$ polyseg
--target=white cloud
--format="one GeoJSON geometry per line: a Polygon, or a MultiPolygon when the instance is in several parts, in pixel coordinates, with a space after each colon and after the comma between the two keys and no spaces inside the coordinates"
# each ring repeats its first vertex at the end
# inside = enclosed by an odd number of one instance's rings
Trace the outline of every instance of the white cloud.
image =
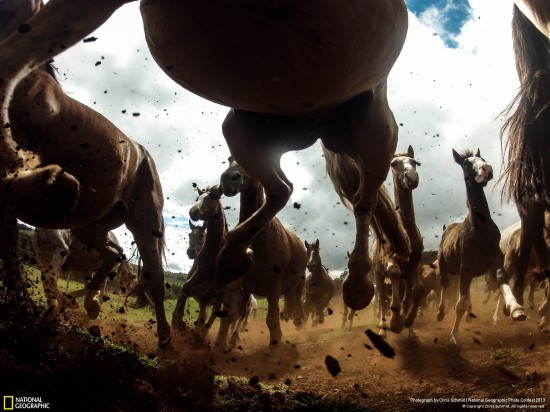
{"type": "MultiPolygon", "coordinates": [[[[443,225],[465,218],[466,210],[465,188],[460,167],[452,162],[451,149],[479,148],[498,175],[501,162],[499,130],[503,120],[495,118],[510,100],[517,86],[511,44],[510,24],[512,7],[510,0],[470,0],[474,17],[455,38],[459,47],[452,49],[446,48],[440,36],[441,28],[437,19],[425,14],[420,21],[410,13],[409,33],[404,49],[389,78],[389,101],[398,123],[402,123],[398,150],[403,150],[412,143],[419,161],[420,186],[414,193],[417,218],[427,249],[437,248],[443,225]]],[[[93,35],[99,39],[95,42],[79,44],[56,59],[60,72],[66,75],[62,85],[68,93],[105,115],[133,139],[145,145],[155,158],[167,199],[165,216],[176,216],[177,223],[185,218],[196,195],[192,182],[204,186],[217,183],[229,153],[221,132],[221,125],[228,109],[195,96],[179,87],[160,70],[151,57],[145,44],[138,2],[125,5],[93,35]],[[132,112],[140,112],[140,117],[133,117],[132,112]]],[[[346,252],[353,247],[355,226],[352,215],[341,205],[326,175],[320,148],[318,143],[305,151],[284,155],[283,168],[295,187],[293,198],[279,216],[305,240],[320,238],[324,264],[337,271],[346,267],[346,252]],[[301,208],[292,207],[295,201],[301,208]]],[[[185,254],[187,234],[170,222],[167,226],[168,264],[187,271],[191,265],[185,254]]],[[[502,228],[518,220],[514,205],[500,205],[500,189],[491,194],[489,186],[486,190],[496,223],[502,228]]],[[[238,199],[223,199],[232,208],[227,211],[231,227],[237,222],[238,199]]],[[[122,242],[130,242],[130,236],[118,235],[122,242]]]]}

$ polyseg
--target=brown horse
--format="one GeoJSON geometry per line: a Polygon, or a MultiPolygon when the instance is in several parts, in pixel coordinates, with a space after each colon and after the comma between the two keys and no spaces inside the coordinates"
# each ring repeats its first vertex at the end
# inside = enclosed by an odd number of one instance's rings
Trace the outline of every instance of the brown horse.
{"type": "MultiPolygon", "coordinates": [[[[331,0],[259,2],[246,0],[238,7],[227,1],[196,2],[177,0],[141,0],[141,9],[147,41],[152,54],[161,68],[180,85],[205,98],[232,108],[223,124],[223,132],[231,153],[248,173],[258,179],[266,191],[266,201],[257,211],[228,234],[228,242],[219,256],[218,277],[220,282],[227,283],[241,275],[253,264],[247,252],[256,234],[270,223],[287,202],[292,192],[292,185],[281,170],[280,159],[285,152],[304,149],[320,138],[335,162],[352,162],[358,173],[357,185],[349,198],[356,218],[356,239],[349,263],[350,274],[344,285],[343,295],[350,307],[360,309],[367,306],[373,294],[372,282],[366,277],[372,267],[368,247],[368,228],[376,201],[375,193],[389,172],[389,163],[397,142],[397,125],[388,104],[386,80],[403,46],[408,26],[406,5],[403,0],[352,0],[344,6],[331,0]],[[209,21],[208,30],[204,29],[204,21],[209,21]]],[[[0,92],[2,124],[10,122],[6,112],[15,84],[37,64],[44,61],[77,42],[103,23],[118,7],[131,0],[52,0],[28,23],[32,30],[10,36],[0,47],[0,92]]],[[[44,194],[44,220],[55,212],[62,216],[78,196],[75,189],[67,199],[65,210],[58,210],[45,191],[40,172],[22,158],[8,128],[2,128],[0,169],[4,174],[2,189],[12,197],[16,194],[27,199],[44,194]]],[[[49,179],[50,187],[75,185],[74,178],[51,159],[41,165],[53,176],[49,179]]]]}
{"type": "Polygon", "coordinates": [[[182,288],[182,293],[177,302],[172,319],[172,327],[182,330],[186,327],[183,321],[185,303],[192,296],[199,304],[199,315],[195,326],[201,335],[205,336],[215,320],[215,314],[221,309],[221,300],[209,290],[214,281],[215,267],[215,259],[226,240],[228,227],[222,205],[220,200],[222,195],[221,189],[216,185],[205,190],[197,189],[199,195],[196,202],[191,208],[189,213],[192,220],[203,220],[205,225],[193,228],[189,239],[195,239],[201,234],[205,234],[203,244],[201,245],[187,279],[182,288]],[[209,304],[213,306],[211,316],[207,319],[206,309],[209,304]]]}
{"type": "MultiPolygon", "coordinates": [[[[58,286],[58,277],[64,277],[68,283],[71,274],[77,274],[78,279],[87,282],[91,280],[95,271],[101,268],[102,262],[100,255],[94,250],[87,251],[85,245],[80,244],[75,238],[70,230],[36,229],[33,236],[33,242],[36,255],[37,265],[42,274],[41,278],[48,306],[73,308],[77,306],[75,298],[86,295],[86,288],[69,294],[61,293],[58,286]],[[78,255],[78,260],[74,259],[74,255],[78,255]]],[[[119,281],[116,293],[129,293],[134,279],[133,271],[114,233],[110,231],[108,235],[109,245],[118,251],[119,256],[117,262],[108,274],[111,283],[117,276],[119,281]]],[[[107,286],[107,279],[106,278],[101,291],[105,295],[107,286]]]]}
{"type": "MultiPolygon", "coordinates": [[[[87,291],[84,306],[90,318],[96,319],[100,313],[99,291],[109,273],[119,259],[119,250],[108,241],[108,231],[125,224],[133,235],[142,259],[144,276],[151,290],[156,312],[159,345],[170,340],[170,329],[164,313],[164,276],[162,267],[164,226],[162,214],[163,196],[159,178],[153,159],[144,147],[131,140],[105,117],[66,95],[61,88],[48,64],[32,71],[20,81],[14,90],[9,111],[11,139],[13,143],[26,150],[24,164],[32,163],[41,171],[39,179],[46,185],[46,192],[34,193],[39,197],[32,202],[13,184],[8,192],[3,192],[2,218],[17,218],[36,227],[56,229],[70,229],[73,236],[84,248],[72,248],[65,262],[68,267],[80,260],[80,255],[93,250],[101,266],[86,287],[87,291]],[[47,165],[59,165],[56,171],[47,165]]],[[[13,239],[2,236],[0,244],[4,261],[8,260],[7,281],[17,284],[18,271],[13,270],[13,255],[6,254],[13,239]]],[[[2,159],[6,160],[10,155],[2,150],[2,159]]]]}
{"type": "Polygon", "coordinates": [[[412,325],[417,314],[424,291],[422,276],[422,259],[424,250],[422,237],[416,223],[412,191],[417,188],[419,183],[419,178],[416,168],[421,165],[415,158],[414,150],[410,144],[407,151],[396,153],[391,162],[391,169],[393,177],[394,195],[394,202],[399,217],[409,241],[411,249],[411,253],[406,261],[400,263],[404,285],[403,305],[406,315],[403,323],[405,327],[409,328],[409,337],[416,337],[412,325]]]}
{"type": "Polygon", "coordinates": [[[533,248],[544,271],[550,276],[550,255],[544,240],[543,232],[545,211],[550,210],[550,142],[547,137],[550,125],[550,3],[543,0],[525,1],[516,1],[512,24],[513,42],[517,69],[520,85],[517,95],[505,111],[508,117],[501,131],[501,139],[507,137],[508,161],[503,177],[508,194],[515,201],[521,220],[520,246],[514,271],[516,279],[513,288],[514,294],[519,303],[523,305],[524,280],[533,248]]]}
{"type": "MultiPolygon", "coordinates": [[[[519,257],[521,246],[520,238],[521,234],[521,222],[518,222],[501,231],[501,236],[500,247],[504,256],[504,269],[511,279],[515,279],[517,275],[515,271],[517,266],[517,261],[519,257]]],[[[524,283],[530,287],[529,298],[529,302],[532,309],[534,306],[534,291],[546,277],[543,267],[538,260],[538,256],[533,247],[527,269],[525,273],[524,283]]],[[[539,313],[541,317],[539,327],[542,331],[546,327],[547,321],[550,316],[549,309],[548,296],[546,296],[544,301],[539,308],[539,313]]],[[[543,237],[547,248],[550,248],[550,213],[546,212],[544,215],[543,237]]],[[[501,296],[499,296],[494,316],[493,317],[495,324],[498,320],[498,312],[501,300],[501,296]]]]}
{"type": "MultiPolygon", "coordinates": [[[[270,332],[270,348],[281,343],[282,334],[279,317],[279,298],[284,296],[284,306],[281,316],[285,322],[292,318],[297,327],[303,326],[304,316],[302,301],[307,260],[306,248],[294,232],[287,228],[275,217],[264,227],[258,231],[252,244],[252,265],[234,282],[227,287],[238,291],[225,293],[224,302],[228,315],[221,319],[220,332],[218,336],[218,345],[224,349],[229,326],[236,313],[236,308],[243,308],[250,293],[267,298],[268,308],[266,322],[270,332]]],[[[237,162],[230,158],[230,165],[221,175],[220,182],[224,195],[232,197],[240,193],[240,204],[239,221],[244,222],[261,208],[265,201],[263,188],[258,180],[250,176],[237,162]]],[[[235,328],[231,337],[230,347],[234,346],[238,338],[239,328],[235,328]]]]}
{"type": "Polygon", "coordinates": [[[304,326],[311,315],[312,326],[324,323],[324,312],[330,305],[330,300],[335,296],[336,286],[334,281],[330,276],[327,269],[322,263],[320,253],[319,240],[317,239],[315,243],[309,243],[305,240],[305,244],[308,258],[307,263],[307,268],[310,273],[306,278],[304,289],[304,307],[305,317],[304,326]]]}
{"type": "Polygon", "coordinates": [[[492,219],[487,201],[483,189],[493,176],[492,167],[481,157],[479,149],[475,155],[472,150],[460,154],[453,150],[454,161],[462,167],[467,196],[468,215],[462,223],[453,223],[446,228],[441,239],[438,255],[439,268],[441,279],[441,295],[437,317],[440,322],[445,316],[445,299],[446,291],[449,285],[449,276],[459,276],[459,285],[460,295],[455,310],[455,319],[451,334],[451,342],[457,344],[458,329],[461,319],[470,304],[470,285],[473,278],[488,273],[492,285],[499,284],[506,302],[506,307],[513,320],[525,320],[526,316],[523,310],[514,297],[507,282],[506,274],[503,269],[504,265],[503,256],[499,247],[500,231],[492,219]]]}
{"type": "MultiPolygon", "coordinates": [[[[189,259],[195,260],[205,241],[206,224],[205,222],[201,225],[195,225],[189,220],[189,225],[191,230],[189,234],[189,245],[186,251],[186,253],[189,259]]],[[[191,269],[190,271],[190,272],[194,269],[191,269]]]]}

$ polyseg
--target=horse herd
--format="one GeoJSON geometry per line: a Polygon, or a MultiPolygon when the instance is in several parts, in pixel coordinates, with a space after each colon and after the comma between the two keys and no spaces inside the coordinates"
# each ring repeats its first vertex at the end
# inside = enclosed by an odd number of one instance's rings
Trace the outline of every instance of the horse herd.
{"type": "MultiPolygon", "coordinates": [[[[280,157],[288,151],[304,149],[321,139],[327,172],[339,196],[355,217],[356,233],[342,290],[344,303],[353,311],[367,307],[375,295],[380,306],[380,334],[386,333],[386,304],[392,309],[388,329],[399,334],[405,327],[414,338],[413,323],[426,294],[422,273],[423,240],[415,221],[412,194],[419,182],[413,148],[396,154],[398,127],[387,101],[387,77],[401,50],[407,34],[407,10],[403,0],[353,0],[350,7],[340,7],[332,1],[308,2],[246,2],[239,8],[227,2],[193,2],[177,0],[140,0],[147,44],[160,67],[178,84],[207,99],[231,107],[222,128],[231,156],[229,168],[221,174],[219,183],[202,192],[189,212],[192,219],[205,221],[205,236],[171,322],[173,328],[181,328],[185,299],[196,297],[201,309],[197,327],[206,334],[215,317],[206,318],[206,306],[212,305],[221,322],[216,343],[223,348],[235,345],[254,294],[268,298],[267,322],[272,347],[282,340],[280,319],[302,326],[310,313],[314,323],[322,322],[327,299],[333,292],[330,279],[319,258],[319,243],[304,243],[275,216],[289,200],[293,186],[280,167],[280,157]],[[240,196],[239,224],[229,232],[223,213],[222,196],[240,196]],[[393,200],[382,183],[391,169],[395,191],[393,200]],[[369,231],[374,232],[373,248],[369,249],[369,231]],[[380,286],[390,280],[391,292],[380,286]],[[279,297],[283,296],[285,306],[279,311],[279,297]]],[[[124,223],[133,235],[143,262],[143,272],[155,309],[159,345],[165,345],[172,337],[164,306],[162,189],[153,159],[144,147],[134,142],[105,117],[66,95],[55,78],[50,59],[98,28],[118,7],[132,0],[51,0],[44,6],[40,0],[4,0],[0,8],[0,91],[2,124],[0,141],[1,205],[0,259],[4,286],[18,299],[26,299],[14,245],[17,241],[17,218],[42,230],[69,230],[71,238],[63,266],[76,269],[83,260],[92,260],[95,272],[85,289],[84,307],[92,319],[100,312],[100,290],[115,266],[124,263],[120,248],[109,236],[110,231],[124,223]]],[[[453,152],[454,161],[462,168],[468,201],[468,215],[462,223],[448,225],[442,238],[437,263],[430,267],[441,284],[437,318],[442,321],[453,279],[458,279],[458,296],[450,341],[457,342],[460,321],[470,306],[470,287],[473,277],[486,275],[488,290],[501,292],[506,314],[518,322],[527,318],[522,306],[525,272],[548,274],[550,237],[545,229],[544,216],[550,205],[547,132],[550,120],[550,44],[550,6],[543,0],[515,0],[513,23],[514,46],[520,83],[518,97],[509,107],[502,137],[507,136],[508,165],[503,179],[520,212],[521,226],[512,242],[514,253],[499,249],[500,232],[492,219],[483,190],[494,171],[478,151],[453,152]],[[512,273],[516,279],[512,291],[507,280],[512,273]]],[[[71,304],[56,295],[58,303],[71,304]]]]}

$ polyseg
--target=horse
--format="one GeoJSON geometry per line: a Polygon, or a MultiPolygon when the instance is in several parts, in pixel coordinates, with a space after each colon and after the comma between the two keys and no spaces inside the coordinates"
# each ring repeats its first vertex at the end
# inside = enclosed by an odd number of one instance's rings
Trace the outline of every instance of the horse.
{"type": "Polygon", "coordinates": [[[515,97],[505,110],[507,118],[501,130],[501,142],[505,142],[507,153],[507,163],[502,179],[505,183],[503,193],[507,190],[507,197],[515,201],[521,221],[520,244],[514,271],[516,280],[512,290],[519,304],[523,304],[524,283],[525,274],[528,269],[533,248],[546,275],[550,277],[550,257],[543,233],[545,211],[550,209],[550,167],[549,158],[550,146],[547,136],[550,125],[550,42],[550,3],[543,1],[530,1],[522,0],[515,3],[512,24],[513,44],[517,71],[520,84],[519,89],[515,97]]]}
{"type": "MultiPolygon", "coordinates": [[[[521,220],[501,231],[501,236],[500,247],[504,256],[504,269],[511,279],[517,276],[515,272],[521,248],[521,220]]],[[[538,257],[533,247],[530,257],[524,280],[530,289],[529,294],[529,299],[530,307],[534,308],[534,293],[536,288],[547,278],[541,265],[537,260],[538,257]]],[[[539,324],[540,331],[545,329],[550,313],[547,312],[550,307],[547,295],[539,308],[539,313],[541,317],[539,324]]],[[[544,215],[543,237],[547,248],[550,247],[550,213],[546,212],[544,215]]],[[[493,319],[496,324],[499,318],[498,313],[502,297],[499,295],[493,319]]]]}
{"type": "MultiPolygon", "coordinates": [[[[100,312],[99,291],[109,273],[119,259],[120,252],[108,239],[108,231],[125,224],[133,236],[143,262],[144,276],[150,288],[155,307],[159,347],[170,341],[170,330],[164,311],[165,290],[162,263],[164,247],[163,192],[153,158],[145,148],[130,139],[104,116],[66,95],[55,78],[51,64],[47,63],[27,73],[14,90],[9,108],[9,127],[11,142],[24,149],[24,163],[33,164],[45,191],[34,193],[39,197],[32,202],[13,185],[7,193],[3,191],[3,218],[17,218],[35,227],[47,229],[70,229],[75,241],[65,262],[68,270],[92,250],[102,264],[86,287],[84,306],[90,319],[98,318],[100,312]],[[77,247],[75,242],[85,245],[84,249],[77,247]]],[[[8,263],[5,274],[9,284],[10,278],[20,278],[19,272],[13,270],[13,255],[2,254],[1,258],[8,263]]],[[[2,236],[0,250],[7,251],[11,247],[4,245],[11,240],[2,236]]],[[[9,20],[13,24],[21,24],[26,20],[9,20]]]]}
{"type": "MultiPolygon", "coordinates": [[[[36,228],[33,235],[33,243],[36,254],[36,263],[42,274],[41,279],[48,307],[61,308],[74,308],[78,306],[75,299],[86,294],[86,288],[64,295],[58,288],[58,279],[61,275],[66,279],[68,284],[71,273],[77,275],[78,279],[88,282],[93,278],[93,273],[102,267],[101,256],[94,250],[86,251],[86,246],[77,241],[70,230],[63,229],[57,230],[36,228]],[[79,258],[76,262],[67,261],[75,249],[79,250],[78,254],[79,258]]],[[[130,290],[134,277],[132,269],[114,233],[111,230],[108,234],[108,243],[119,252],[119,258],[109,273],[108,278],[112,282],[117,275],[119,279],[118,288],[120,292],[125,293],[130,290]]],[[[105,279],[101,292],[105,295],[107,287],[107,279],[105,279]]]]}
{"type": "MultiPolygon", "coordinates": [[[[267,298],[268,307],[266,321],[270,334],[270,349],[276,349],[281,342],[282,334],[279,317],[286,321],[293,319],[294,326],[301,328],[304,322],[304,311],[302,301],[307,261],[307,254],[305,246],[294,232],[282,224],[278,218],[274,217],[269,224],[258,231],[251,246],[253,252],[252,259],[253,265],[227,286],[241,293],[225,292],[224,305],[228,314],[222,318],[217,343],[222,349],[227,347],[226,339],[230,323],[237,312],[236,308],[243,308],[249,293],[267,298]],[[279,315],[279,300],[281,296],[285,297],[283,311],[279,315]]],[[[240,193],[239,226],[252,215],[259,212],[265,203],[264,189],[258,180],[247,173],[242,166],[230,156],[228,168],[220,175],[220,185],[225,196],[232,197],[240,193]]],[[[238,339],[239,326],[234,328],[229,344],[230,348],[234,347],[238,339]]]]}
{"type": "Polygon", "coordinates": [[[190,254],[196,256],[193,265],[183,286],[181,295],[178,299],[172,318],[172,327],[180,330],[186,329],[183,320],[184,310],[187,299],[191,297],[195,298],[199,304],[199,315],[195,325],[200,335],[204,337],[212,325],[221,307],[221,300],[208,291],[212,284],[215,271],[215,258],[225,242],[228,229],[227,223],[221,202],[222,193],[220,187],[216,185],[203,190],[197,187],[198,197],[190,209],[189,214],[192,220],[201,220],[205,223],[201,226],[193,226],[190,235],[190,245],[188,249],[188,257],[190,252],[199,249],[197,253],[190,254]],[[213,307],[212,312],[207,321],[206,307],[211,304],[213,307]],[[196,244],[201,234],[203,235],[202,244],[196,244]]]}
{"type": "Polygon", "coordinates": [[[404,284],[403,307],[407,314],[404,320],[404,325],[409,328],[409,337],[414,337],[415,335],[412,325],[417,314],[424,291],[422,276],[422,259],[424,250],[422,237],[416,223],[412,191],[418,187],[419,177],[416,168],[421,165],[415,158],[413,146],[409,145],[406,152],[399,152],[394,155],[390,165],[393,178],[394,194],[394,201],[399,217],[409,241],[411,249],[411,253],[406,261],[400,263],[404,284]]]}
{"type": "Polygon", "coordinates": [[[470,285],[473,278],[488,273],[493,289],[498,284],[504,296],[507,310],[513,320],[518,321],[526,320],[526,316],[521,305],[515,299],[508,284],[507,276],[503,269],[504,265],[503,255],[499,245],[501,234],[496,224],[492,219],[483,188],[493,177],[493,169],[481,156],[479,148],[475,154],[471,149],[460,154],[453,149],[452,151],[455,162],[462,168],[466,188],[468,213],[463,222],[450,224],[444,231],[440,244],[438,254],[439,269],[441,280],[441,291],[437,317],[438,321],[443,320],[445,313],[445,297],[449,284],[449,276],[458,276],[460,295],[455,310],[455,319],[450,338],[451,343],[457,344],[458,329],[462,317],[470,304],[470,285]]]}
{"type": "Polygon", "coordinates": [[[315,243],[309,243],[305,240],[305,245],[307,253],[307,268],[310,273],[306,278],[304,289],[304,307],[305,317],[304,326],[311,315],[312,326],[316,326],[324,323],[324,310],[330,306],[330,302],[335,295],[336,287],[334,280],[331,278],[327,269],[322,263],[320,253],[319,240],[317,239],[315,243]]]}
{"type": "Polygon", "coordinates": [[[195,225],[189,220],[189,225],[191,230],[189,233],[189,245],[186,251],[186,253],[189,259],[195,260],[199,252],[203,245],[205,240],[206,224],[204,221],[202,225],[195,225]]]}
{"type": "MultiPolygon", "coordinates": [[[[387,101],[387,78],[403,47],[408,27],[408,15],[404,0],[353,0],[344,7],[330,0],[293,2],[283,1],[264,3],[248,0],[239,7],[225,1],[197,2],[174,0],[141,0],[141,9],[146,39],[153,57],[166,74],[186,89],[212,101],[231,108],[223,124],[222,131],[232,156],[250,175],[259,180],[266,193],[266,200],[258,211],[229,232],[226,244],[218,256],[217,275],[218,283],[227,283],[240,276],[253,264],[248,250],[256,234],[269,224],[290,198],[294,186],[281,170],[280,159],[285,152],[305,149],[320,139],[334,158],[333,162],[351,162],[358,172],[358,183],[350,199],[356,222],[356,238],[349,265],[350,274],[343,287],[343,296],[349,306],[355,309],[366,308],[373,296],[373,285],[368,275],[372,268],[368,245],[368,228],[376,202],[376,192],[389,172],[389,163],[396,147],[398,127],[387,101]],[[209,22],[209,30],[204,30],[204,20],[209,22]]],[[[0,99],[2,103],[2,125],[10,124],[6,111],[16,83],[36,65],[51,58],[80,40],[102,24],[118,7],[132,0],[51,0],[28,24],[32,30],[9,36],[2,44],[0,55],[0,99]]],[[[4,174],[1,187],[12,199],[16,194],[28,200],[44,194],[44,218],[67,212],[58,208],[39,177],[44,170],[50,173],[49,188],[75,185],[74,177],[52,160],[41,163],[41,168],[29,165],[14,142],[10,128],[2,128],[0,171],[4,174]]],[[[77,202],[78,194],[74,189],[64,204],[66,209],[77,202]]]]}

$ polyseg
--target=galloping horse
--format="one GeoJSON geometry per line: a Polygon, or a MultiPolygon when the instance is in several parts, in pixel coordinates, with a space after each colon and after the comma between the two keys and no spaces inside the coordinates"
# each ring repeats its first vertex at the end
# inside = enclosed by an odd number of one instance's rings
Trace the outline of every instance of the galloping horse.
{"type": "MultiPolygon", "coordinates": [[[[515,271],[517,266],[517,261],[519,257],[521,248],[521,222],[518,222],[501,231],[501,236],[500,247],[504,256],[504,268],[510,279],[514,279],[518,276],[515,271]]],[[[537,261],[538,257],[533,247],[525,274],[524,283],[530,287],[529,298],[529,303],[532,309],[534,305],[534,291],[546,277],[543,266],[537,261]]],[[[550,317],[550,305],[547,295],[539,308],[539,314],[541,318],[539,325],[540,330],[545,330],[547,322],[550,317]]],[[[543,237],[547,248],[550,248],[550,213],[546,212],[544,216],[543,237]]],[[[498,320],[498,312],[502,296],[499,296],[493,318],[496,324],[498,320]]]]}
{"type": "Polygon", "coordinates": [[[515,201],[521,220],[520,246],[515,267],[515,280],[513,291],[518,303],[523,304],[524,280],[533,248],[544,271],[550,277],[550,255],[544,239],[543,231],[545,211],[550,210],[550,142],[548,138],[550,123],[550,2],[543,0],[516,0],[512,24],[513,42],[518,76],[520,84],[518,93],[505,112],[509,116],[501,131],[501,139],[507,137],[508,161],[503,177],[508,194],[515,201]]]}
{"type": "MultiPolygon", "coordinates": [[[[27,73],[13,91],[9,112],[10,123],[3,130],[9,130],[10,142],[25,150],[20,161],[27,165],[33,164],[35,177],[43,183],[33,201],[17,188],[19,184],[3,186],[2,218],[17,218],[36,227],[54,229],[70,229],[75,241],[85,246],[84,250],[72,247],[66,262],[78,262],[80,253],[96,252],[101,266],[86,287],[87,291],[84,306],[90,318],[96,319],[100,313],[99,291],[109,273],[119,259],[119,250],[108,241],[108,231],[125,224],[133,235],[142,259],[144,276],[150,288],[155,307],[159,346],[170,340],[170,329],[164,313],[164,276],[162,266],[164,244],[163,201],[163,193],[153,159],[144,147],[131,140],[105,117],[66,95],[54,77],[50,64],[46,64],[27,73]]],[[[14,257],[4,254],[11,247],[5,243],[14,241],[9,237],[1,236],[2,260],[8,261],[7,280],[18,276],[18,271],[13,270],[14,257]]],[[[15,152],[2,149],[2,161],[7,160],[15,152]]],[[[25,21],[8,19],[12,29],[25,21]]],[[[16,165],[9,162],[9,170],[19,176],[16,165]]],[[[1,50],[8,46],[2,42],[1,50]]]]}
{"type": "MultiPolygon", "coordinates": [[[[203,225],[195,225],[189,220],[189,225],[191,230],[189,234],[189,245],[186,251],[188,258],[195,260],[203,245],[205,240],[206,224],[207,223],[203,223],[203,225]]],[[[193,271],[193,265],[190,273],[193,271]]]]}
{"type": "MultiPolygon", "coordinates": [[[[267,297],[268,305],[266,323],[270,332],[270,347],[273,348],[281,342],[282,332],[280,326],[280,317],[287,322],[291,317],[296,327],[302,327],[304,319],[302,299],[307,261],[307,253],[304,245],[293,231],[285,227],[275,216],[269,224],[258,231],[252,244],[252,266],[245,270],[234,282],[230,283],[227,287],[238,291],[241,287],[240,298],[238,293],[225,291],[224,303],[228,310],[228,316],[222,317],[218,344],[223,348],[226,344],[224,334],[227,334],[229,325],[236,312],[233,308],[244,308],[248,294],[252,293],[257,296],[267,297]],[[284,307],[281,315],[279,311],[279,298],[284,296],[284,307]],[[232,297],[232,302],[228,301],[232,297]]],[[[230,158],[230,165],[221,175],[220,182],[224,195],[231,197],[240,193],[240,201],[239,222],[244,222],[261,208],[265,201],[263,189],[259,181],[248,174],[234,159],[230,158]]],[[[230,341],[231,348],[237,343],[239,327],[236,327],[230,341]]]]}
{"type": "MultiPolygon", "coordinates": [[[[351,0],[343,4],[329,0],[318,0],[261,2],[246,0],[238,4],[221,0],[202,2],[183,0],[141,0],[141,8],[146,38],[153,57],[168,76],[187,89],[205,98],[232,108],[223,124],[223,132],[231,153],[240,165],[264,187],[267,199],[260,209],[228,234],[228,240],[218,259],[218,281],[227,283],[243,274],[252,264],[248,250],[256,234],[269,224],[290,198],[293,186],[280,168],[280,158],[285,152],[307,148],[320,138],[336,163],[345,162],[357,171],[357,184],[349,198],[356,221],[356,239],[349,263],[350,273],[343,287],[343,296],[349,306],[355,309],[365,308],[373,297],[373,286],[367,275],[372,267],[368,247],[368,228],[376,201],[376,192],[387,175],[391,158],[397,143],[397,126],[387,100],[387,78],[404,44],[408,23],[404,0],[351,0]]],[[[33,30],[20,30],[4,41],[0,49],[0,95],[3,125],[9,123],[7,110],[14,87],[36,65],[51,58],[77,42],[102,24],[118,7],[132,0],[51,0],[27,25],[33,30]]],[[[0,171],[4,174],[1,190],[12,198],[32,199],[43,195],[44,212],[41,218],[50,221],[54,211],[63,217],[78,200],[75,177],[52,159],[44,159],[39,168],[29,164],[12,137],[12,128],[2,128],[0,171]],[[63,186],[73,187],[60,211],[49,192],[63,186]],[[44,170],[51,175],[46,183],[40,178],[44,170]]]]}
{"type": "Polygon", "coordinates": [[[457,344],[458,329],[461,319],[470,304],[470,285],[473,278],[488,273],[491,284],[495,285],[499,284],[506,302],[506,308],[513,320],[525,320],[526,316],[521,305],[519,305],[513,295],[507,282],[507,276],[503,269],[504,265],[503,256],[499,247],[500,231],[492,219],[487,201],[483,189],[493,176],[492,167],[481,157],[479,149],[475,155],[469,150],[460,155],[453,149],[454,160],[462,169],[466,187],[467,197],[468,214],[462,223],[454,223],[447,226],[442,237],[438,254],[439,269],[441,278],[441,294],[437,317],[439,321],[443,320],[445,313],[445,300],[446,291],[449,286],[449,276],[459,276],[459,285],[460,295],[455,310],[455,319],[451,334],[451,343],[457,344]]]}
{"type": "Polygon", "coordinates": [[[414,150],[410,144],[407,151],[396,153],[391,162],[391,168],[394,186],[394,201],[397,212],[409,241],[411,248],[411,253],[406,261],[400,263],[405,289],[403,300],[403,306],[406,313],[404,321],[404,326],[409,328],[409,337],[415,336],[412,326],[418,310],[424,291],[422,276],[423,239],[416,224],[412,191],[417,188],[420,179],[415,168],[421,164],[415,160],[414,150]]]}
{"type": "Polygon", "coordinates": [[[192,220],[204,220],[204,226],[191,228],[195,235],[189,239],[195,239],[200,233],[205,234],[204,238],[187,279],[182,288],[182,293],[177,302],[172,319],[172,326],[181,330],[185,328],[183,321],[185,304],[189,297],[195,298],[199,304],[199,316],[195,326],[201,335],[205,336],[215,320],[215,313],[221,309],[221,300],[209,291],[214,282],[215,268],[215,259],[226,240],[228,227],[222,205],[220,200],[222,195],[220,187],[216,185],[205,190],[197,189],[199,196],[189,213],[192,220]],[[211,316],[206,320],[206,308],[211,303],[213,307],[211,316]],[[201,230],[197,228],[206,228],[201,230]]]}
{"type": "Polygon", "coordinates": [[[312,326],[324,323],[324,311],[329,306],[331,299],[335,296],[336,286],[334,281],[330,276],[327,269],[323,266],[320,255],[319,239],[314,243],[305,242],[308,259],[307,264],[307,268],[310,272],[305,281],[304,292],[304,307],[305,317],[304,326],[311,314],[312,326]]]}
{"type": "MultiPolygon", "coordinates": [[[[79,279],[88,282],[93,278],[93,273],[102,266],[101,256],[94,250],[87,250],[86,246],[77,241],[70,230],[37,229],[34,231],[33,242],[36,254],[37,264],[42,274],[41,278],[48,306],[73,308],[77,306],[75,299],[86,294],[86,288],[69,294],[60,293],[57,283],[59,278],[62,274],[68,280],[71,274],[78,273],[79,279]]],[[[133,277],[132,269],[114,233],[111,230],[108,234],[108,241],[110,246],[117,250],[119,255],[116,263],[110,271],[108,277],[112,282],[117,275],[119,278],[119,288],[122,293],[129,291],[133,277]]],[[[101,291],[105,294],[107,285],[107,278],[101,291]]]]}

